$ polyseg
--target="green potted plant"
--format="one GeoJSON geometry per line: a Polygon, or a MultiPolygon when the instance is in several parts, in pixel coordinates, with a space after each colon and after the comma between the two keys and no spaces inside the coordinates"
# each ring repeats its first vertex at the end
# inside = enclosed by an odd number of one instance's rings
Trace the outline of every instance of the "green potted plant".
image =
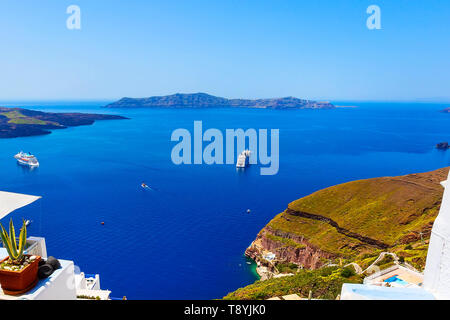
{"type": "Polygon", "coordinates": [[[8,257],[0,261],[0,284],[4,292],[8,294],[20,294],[28,291],[34,287],[38,279],[38,267],[41,257],[35,256],[25,255],[24,252],[27,236],[26,223],[24,220],[19,237],[19,243],[17,244],[12,218],[9,225],[9,236],[1,223],[0,237],[9,255],[8,257]]]}

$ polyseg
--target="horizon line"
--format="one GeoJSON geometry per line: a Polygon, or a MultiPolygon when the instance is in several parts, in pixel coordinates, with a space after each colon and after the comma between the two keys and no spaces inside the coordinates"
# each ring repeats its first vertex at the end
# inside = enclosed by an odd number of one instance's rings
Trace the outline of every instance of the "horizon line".
{"type": "MultiPolygon", "coordinates": [[[[446,98],[423,98],[401,99],[352,99],[350,98],[334,99],[306,98],[298,98],[301,99],[316,101],[320,102],[326,101],[332,103],[348,102],[371,103],[450,103],[450,98],[446,98]]],[[[0,98],[0,104],[7,103],[41,103],[48,102],[46,103],[69,102],[115,102],[125,97],[120,98],[28,98],[24,99],[22,98],[4,99],[0,98]]],[[[229,99],[247,99],[251,100],[262,99],[278,99],[284,97],[280,97],[276,98],[226,98],[229,99]]],[[[145,97],[128,97],[126,98],[138,99],[152,97],[154,96],[147,96],[145,97]]]]}

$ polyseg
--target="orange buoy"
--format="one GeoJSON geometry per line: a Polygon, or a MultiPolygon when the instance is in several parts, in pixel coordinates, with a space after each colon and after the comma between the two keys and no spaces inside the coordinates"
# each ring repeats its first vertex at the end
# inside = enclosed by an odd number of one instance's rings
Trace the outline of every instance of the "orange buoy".
{"type": "Polygon", "coordinates": [[[101,221],[101,225],[104,225],[106,223],[102,222],[101,221]]]}

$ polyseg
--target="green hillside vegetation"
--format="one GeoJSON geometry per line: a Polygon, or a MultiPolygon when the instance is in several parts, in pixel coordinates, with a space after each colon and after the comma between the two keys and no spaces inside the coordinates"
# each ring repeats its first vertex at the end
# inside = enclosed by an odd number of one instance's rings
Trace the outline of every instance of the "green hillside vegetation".
{"type": "MultiPolygon", "coordinates": [[[[418,234],[432,224],[438,213],[442,196],[443,188],[439,183],[447,178],[448,168],[444,168],[432,172],[398,177],[386,177],[355,181],[324,189],[289,204],[288,208],[295,211],[305,212],[332,219],[341,227],[363,236],[378,240],[393,248],[405,242],[415,242],[407,239],[408,234],[418,234]]],[[[338,232],[336,228],[325,222],[297,216],[290,214],[285,211],[273,219],[268,225],[272,230],[303,236],[312,244],[325,251],[337,254],[346,258],[353,258],[361,254],[370,253],[376,254],[376,249],[360,240],[338,232]]]]}
{"type": "Polygon", "coordinates": [[[290,216],[286,220],[284,212],[274,218],[268,225],[271,229],[288,233],[292,233],[296,235],[303,236],[312,244],[327,252],[331,252],[339,254],[345,257],[349,257],[355,254],[351,248],[364,244],[355,239],[349,238],[344,235],[337,232],[335,228],[324,222],[317,221],[300,217],[290,216]]]}
{"type": "Polygon", "coordinates": [[[285,246],[289,246],[297,248],[304,248],[305,246],[305,245],[298,243],[291,239],[273,235],[269,234],[268,233],[267,237],[272,240],[275,241],[282,243],[285,246]]]}
{"type": "Polygon", "coordinates": [[[312,298],[317,299],[336,299],[341,290],[342,283],[362,283],[362,277],[354,274],[353,269],[333,267],[328,267],[317,270],[301,270],[295,275],[272,279],[264,281],[258,281],[253,284],[231,293],[224,297],[225,300],[260,300],[292,294],[297,294],[303,298],[308,298],[310,290],[312,293],[312,298]]]}
{"type": "Polygon", "coordinates": [[[423,271],[425,266],[428,249],[428,240],[423,243],[420,241],[411,246],[410,244],[411,248],[406,250],[401,247],[405,246],[397,246],[391,251],[395,252],[400,259],[410,264],[418,270],[423,271]]]}
{"type": "Polygon", "coordinates": [[[40,120],[36,118],[30,117],[24,115],[18,111],[14,110],[15,111],[4,112],[0,112],[0,116],[4,116],[8,118],[8,123],[17,124],[31,124],[42,125],[53,124],[55,123],[40,120]]]}
{"type": "Polygon", "coordinates": [[[33,136],[50,134],[52,129],[63,129],[74,126],[91,125],[98,120],[111,120],[128,119],[124,117],[116,115],[77,113],[57,113],[32,110],[21,108],[16,108],[0,107],[0,139],[33,136]]]}
{"type": "MultiPolygon", "coordinates": [[[[396,254],[400,263],[408,263],[420,271],[424,270],[432,226],[440,208],[444,188],[439,183],[447,179],[449,167],[430,172],[396,177],[384,177],[350,182],[324,189],[288,204],[288,209],[275,217],[259,234],[252,249],[258,252],[256,258],[260,259],[262,251],[271,251],[284,258],[275,262],[276,269],[282,273],[292,273],[296,275],[257,282],[227,295],[224,299],[262,299],[294,293],[306,298],[311,289],[314,298],[325,299],[334,299],[340,291],[343,283],[351,282],[358,283],[370,273],[370,269],[359,275],[354,275],[353,267],[320,267],[315,264],[316,270],[302,269],[294,263],[300,254],[309,254],[301,249],[306,244],[311,252],[318,254],[322,266],[330,262],[339,266],[344,266],[352,262],[357,263],[363,271],[373,264],[382,252],[391,252],[396,254]],[[283,256],[290,247],[291,253],[283,256]],[[324,259],[331,254],[333,259],[324,259]]],[[[389,267],[395,263],[391,255],[387,255],[375,265],[382,270],[389,267]]]]}

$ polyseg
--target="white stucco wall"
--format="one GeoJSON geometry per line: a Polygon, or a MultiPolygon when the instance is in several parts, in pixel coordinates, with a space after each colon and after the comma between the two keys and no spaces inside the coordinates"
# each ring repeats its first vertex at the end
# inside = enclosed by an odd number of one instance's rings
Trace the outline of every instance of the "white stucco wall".
{"type": "Polygon", "coordinates": [[[450,182],[450,173],[447,183],[442,183],[445,189],[439,214],[435,221],[432,231],[427,257],[424,275],[424,288],[435,295],[439,299],[450,299],[450,182]]]}
{"type": "Polygon", "coordinates": [[[30,291],[23,295],[15,296],[4,295],[0,289],[0,300],[76,300],[76,292],[74,274],[74,265],[73,261],[59,260],[61,264],[61,268],[55,271],[49,278],[39,281],[37,285],[30,291]]]}

